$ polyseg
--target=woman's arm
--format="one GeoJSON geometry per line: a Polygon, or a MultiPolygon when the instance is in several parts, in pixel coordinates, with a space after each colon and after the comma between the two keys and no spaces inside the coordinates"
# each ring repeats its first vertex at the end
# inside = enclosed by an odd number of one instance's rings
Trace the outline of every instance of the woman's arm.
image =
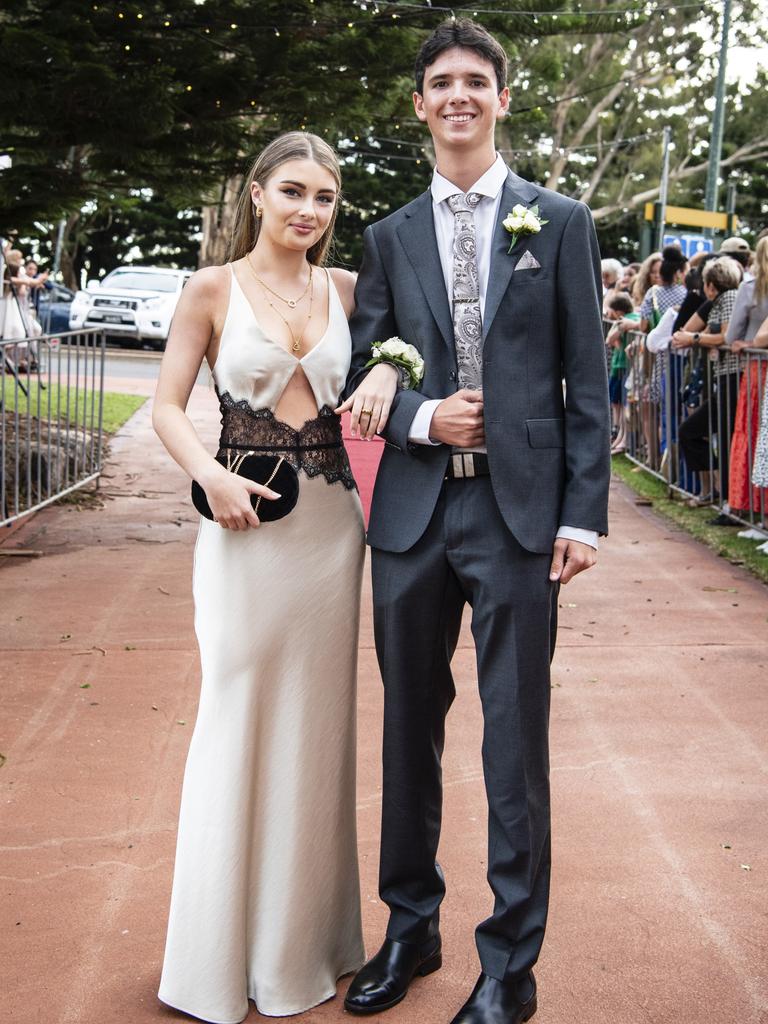
{"type": "Polygon", "coordinates": [[[751,343],[751,347],[758,348],[768,348],[768,318],[765,319],[761,325],[754,338],[751,343]]]}
{"type": "Polygon", "coordinates": [[[703,332],[706,326],[706,322],[700,317],[698,313],[694,313],[693,315],[685,325],[683,329],[677,331],[673,334],[671,344],[673,348],[688,348],[694,344],[701,343],[701,332],[703,332]],[[698,332],[700,336],[699,342],[694,342],[693,334],[698,332]]]}
{"type": "Polygon", "coordinates": [[[715,348],[725,344],[729,321],[723,321],[721,324],[721,330],[717,333],[701,333],[698,344],[707,348],[715,348]]]}
{"type": "Polygon", "coordinates": [[[745,281],[739,286],[736,296],[733,311],[728,326],[726,341],[730,346],[737,341],[743,341],[749,318],[749,310],[754,288],[754,281],[745,281]]]}
{"type": "Polygon", "coordinates": [[[212,354],[212,341],[220,332],[220,320],[227,305],[230,283],[230,272],[224,267],[204,268],[192,276],[183,291],[173,318],[159,377],[153,409],[153,426],[168,451],[181,468],[205,490],[215,520],[222,526],[237,530],[260,524],[250,502],[251,493],[260,493],[267,497],[274,497],[274,492],[227,471],[203,446],[185,410],[205,353],[212,354]]]}
{"type": "MultiPolygon", "coordinates": [[[[338,415],[351,410],[350,431],[354,437],[359,431],[361,438],[369,439],[382,431],[386,425],[394,396],[397,390],[398,378],[397,369],[390,364],[383,363],[370,371],[350,397],[335,410],[338,415]],[[361,416],[363,410],[371,412],[370,416],[361,416]]],[[[357,275],[345,270],[334,268],[330,272],[349,320],[355,308],[354,293],[357,275]]]]}

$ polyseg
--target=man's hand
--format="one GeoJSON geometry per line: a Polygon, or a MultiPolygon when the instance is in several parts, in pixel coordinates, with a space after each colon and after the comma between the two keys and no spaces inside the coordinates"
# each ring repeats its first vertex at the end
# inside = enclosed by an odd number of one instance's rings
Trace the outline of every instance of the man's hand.
{"type": "Polygon", "coordinates": [[[440,402],[433,414],[429,433],[431,439],[460,448],[478,447],[485,444],[483,412],[483,400],[481,392],[467,389],[462,389],[440,402]]]}
{"type": "Polygon", "coordinates": [[[576,574],[590,568],[597,562],[597,552],[590,545],[565,538],[559,538],[554,542],[553,555],[549,577],[551,581],[559,580],[561,584],[567,584],[576,574]]]}

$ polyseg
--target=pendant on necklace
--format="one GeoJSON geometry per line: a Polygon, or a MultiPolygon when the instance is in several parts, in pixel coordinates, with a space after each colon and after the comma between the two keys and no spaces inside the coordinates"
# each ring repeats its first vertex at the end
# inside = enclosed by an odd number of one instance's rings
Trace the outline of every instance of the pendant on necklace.
{"type": "Polygon", "coordinates": [[[296,300],[288,300],[288,304],[290,308],[295,308],[297,304],[296,300]]]}
{"type": "Polygon", "coordinates": [[[294,341],[292,348],[293,352],[298,352],[300,349],[300,341],[294,341]]]}

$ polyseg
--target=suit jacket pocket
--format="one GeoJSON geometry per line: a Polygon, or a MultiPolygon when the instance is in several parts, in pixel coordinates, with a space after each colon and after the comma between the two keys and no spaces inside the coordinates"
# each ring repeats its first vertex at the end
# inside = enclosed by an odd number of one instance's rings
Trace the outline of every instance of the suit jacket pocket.
{"type": "Polygon", "coordinates": [[[529,446],[533,448],[564,448],[564,420],[560,418],[544,418],[540,419],[526,419],[529,446]]]}

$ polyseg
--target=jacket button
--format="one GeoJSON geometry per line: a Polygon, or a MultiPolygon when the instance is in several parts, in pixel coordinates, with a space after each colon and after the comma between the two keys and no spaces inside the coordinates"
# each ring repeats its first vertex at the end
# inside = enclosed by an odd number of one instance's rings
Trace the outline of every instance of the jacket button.
{"type": "Polygon", "coordinates": [[[453,382],[457,380],[457,375],[456,371],[451,371],[449,375],[449,379],[453,382]]]}

